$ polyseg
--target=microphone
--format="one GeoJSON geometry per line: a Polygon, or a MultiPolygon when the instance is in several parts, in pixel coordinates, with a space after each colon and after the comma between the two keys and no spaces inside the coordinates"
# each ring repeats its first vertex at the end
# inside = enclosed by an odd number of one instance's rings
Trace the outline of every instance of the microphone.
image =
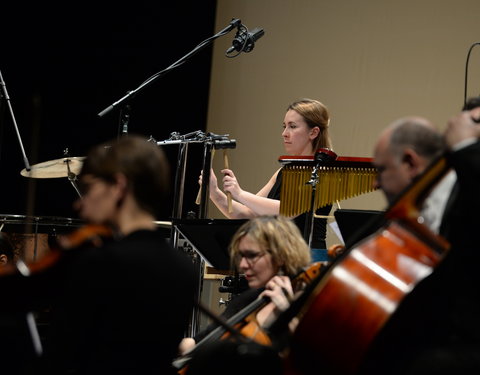
{"type": "Polygon", "coordinates": [[[264,30],[260,28],[256,28],[249,32],[247,28],[243,25],[240,25],[237,30],[236,36],[232,42],[232,45],[226,52],[227,55],[231,53],[235,50],[239,52],[245,52],[247,53],[253,50],[256,41],[261,38],[264,34],[264,30]]]}

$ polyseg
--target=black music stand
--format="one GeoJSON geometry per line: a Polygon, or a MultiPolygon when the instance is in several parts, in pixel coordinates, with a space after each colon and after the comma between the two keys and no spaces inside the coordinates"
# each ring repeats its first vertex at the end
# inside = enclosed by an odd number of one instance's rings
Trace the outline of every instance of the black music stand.
{"type": "Polygon", "coordinates": [[[378,228],[384,217],[384,212],[385,211],[352,209],[338,209],[334,212],[334,216],[338,225],[340,232],[347,247],[353,245],[364,238],[375,232],[378,228]]]}
{"type": "Polygon", "coordinates": [[[218,270],[230,270],[230,259],[228,249],[231,239],[240,226],[248,220],[244,219],[233,220],[227,219],[186,219],[184,220],[174,220],[173,224],[185,239],[191,244],[194,249],[205,261],[209,265],[218,270]]]}

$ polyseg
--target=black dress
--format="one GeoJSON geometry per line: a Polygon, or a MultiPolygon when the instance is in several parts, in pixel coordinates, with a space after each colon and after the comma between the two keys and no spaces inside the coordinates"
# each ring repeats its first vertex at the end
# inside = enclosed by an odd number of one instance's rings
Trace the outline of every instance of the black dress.
{"type": "MultiPolygon", "coordinates": [[[[315,218],[313,225],[313,231],[311,247],[313,249],[326,249],[326,233],[327,219],[321,219],[315,218]]],[[[283,169],[280,169],[278,174],[274,185],[268,195],[268,198],[280,200],[282,177],[282,173],[283,169]]],[[[295,223],[299,228],[303,236],[305,229],[305,225],[307,218],[307,213],[304,213],[294,218],[295,223]]],[[[316,214],[326,216],[331,212],[332,205],[328,205],[317,209],[316,214]]]]}

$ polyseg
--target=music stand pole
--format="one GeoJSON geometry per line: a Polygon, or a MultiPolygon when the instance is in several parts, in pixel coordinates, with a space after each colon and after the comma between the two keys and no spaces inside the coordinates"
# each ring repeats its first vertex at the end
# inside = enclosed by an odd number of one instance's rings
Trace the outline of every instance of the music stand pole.
{"type": "Polygon", "coordinates": [[[306,215],[306,219],[304,229],[304,238],[310,248],[312,243],[313,235],[313,230],[314,218],[316,202],[316,189],[318,182],[318,175],[319,163],[318,161],[313,170],[310,179],[306,184],[312,185],[311,200],[310,211],[306,215]]]}
{"type": "MultiPolygon", "coordinates": [[[[188,142],[185,142],[180,145],[178,152],[177,163],[177,172],[175,177],[174,196],[173,210],[172,215],[172,219],[182,219],[183,202],[186,168],[186,164],[188,153],[188,142]]],[[[173,248],[178,248],[178,231],[176,231],[175,226],[172,225],[171,240],[173,248]]]]}

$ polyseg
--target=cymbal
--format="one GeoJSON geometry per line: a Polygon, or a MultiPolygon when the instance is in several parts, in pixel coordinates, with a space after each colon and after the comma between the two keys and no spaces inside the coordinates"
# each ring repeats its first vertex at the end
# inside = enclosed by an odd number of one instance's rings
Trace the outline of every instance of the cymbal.
{"type": "Polygon", "coordinates": [[[158,227],[163,228],[167,228],[167,229],[171,228],[172,224],[172,222],[170,221],[154,221],[154,222],[158,227]]]}
{"type": "Polygon", "coordinates": [[[22,176],[26,177],[35,178],[57,178],[68,177],[69,168],[71,173],[78,175],[80,172],[85,157],[66,157],[64,158],[47,161],[33,165],[28,172],[25,168],[20,172],[22,176]]]}

